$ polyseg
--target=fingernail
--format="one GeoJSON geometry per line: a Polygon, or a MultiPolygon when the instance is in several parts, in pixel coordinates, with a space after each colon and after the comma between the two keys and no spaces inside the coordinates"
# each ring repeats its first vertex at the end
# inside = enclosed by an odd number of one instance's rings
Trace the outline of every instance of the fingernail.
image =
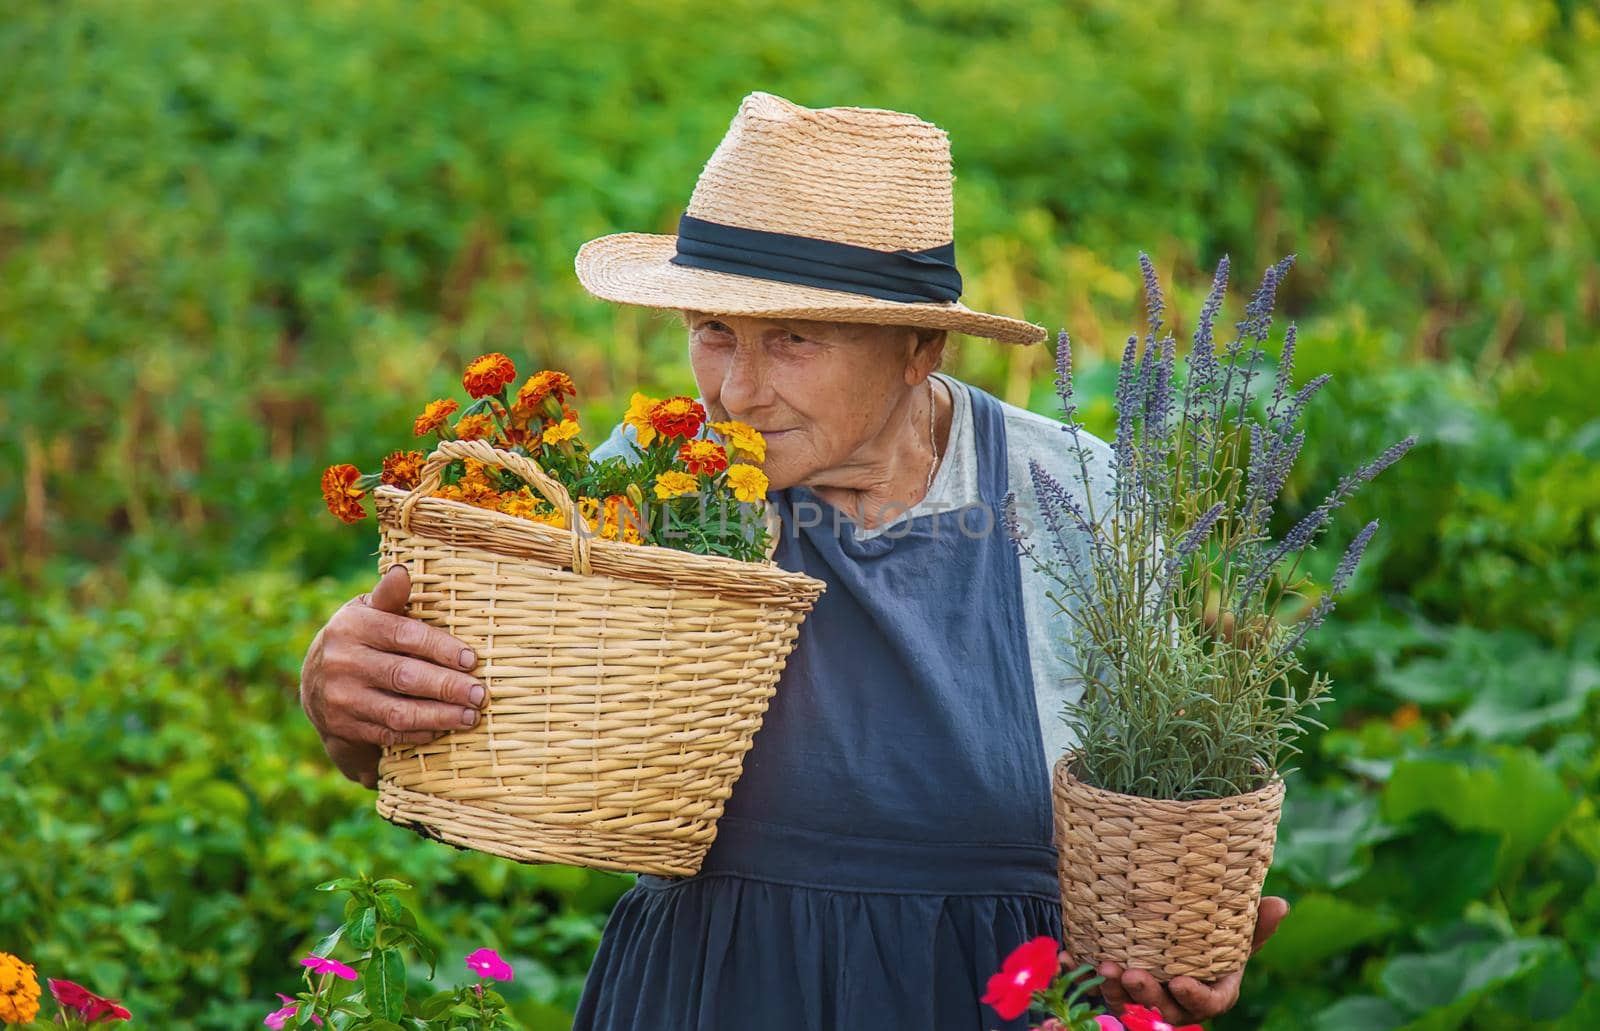
{"type": "Polygon", "coordinates": [[[485,688],[481,685],[474,685],[469,692],[469,699],[473,706],[481,706],[485,697],[485,688]]]}
{"type": "Polygon", "coordinates": [[[478,712],[474,709],[467,708],[462,710],[462,723],[467,726],[472,726],[477,722],[478,716],[478,712]]]}
{"type": "Polygon", "coordinates": [[[462,667],[466,669],[471,669],[476,663],[476,657],[472,651],[467,648],[463,648],[460,653],[459,660],[462,667]]]}

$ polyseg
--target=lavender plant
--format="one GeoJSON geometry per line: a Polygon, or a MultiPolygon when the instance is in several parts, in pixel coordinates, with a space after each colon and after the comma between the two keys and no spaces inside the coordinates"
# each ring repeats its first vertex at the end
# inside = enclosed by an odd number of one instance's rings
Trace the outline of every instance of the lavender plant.
{"type": "MultiPolygon", "coordinates": [[[[1080,742],[1075,775],[1107,790],[1167,800],[1224,797],[1257,789],[1295,755],[1331,685],[1325,673],[1308,676],[1297,654],[1306,634],[1323,624],[1379,526],[1373,519],[1351,540],[1328,585],[1307,614],[1293,625],[1278,619],[1281,603],[1315,588],[1298,568],[1339,507],[1416,443],[1409,435],[1339,481],[1333,491],[1276,542],[1267,531],[1274,507],[1306,436],[1296,425],[1327,375],[1291,390],[1297,327],[1286,332],[1271,390],[1257,381],[1278,287],[1294,261],[1292,254],[1267,269],[1220,358],[1212,337],[1228,284],[1229,262],[1222,258],[1195,329],[1180,384],[1172,334],[1161,335],[1165,305],[1153,264],[1140,254],[1149,319],[1141,353],[1136,333],[1125,342],[1116,391],[1116,432],[1111,446],[1113,485],[1099,512],[1089,491],[1080,499],[1035,461],[1030,470],[1042,517],[1042,542],[1020,530],[1012,510],[1007,525],[1020,550],[1061,588],[1050,593],[1060,615],[1067,617],[1075,668],[1084,692],[1063,714],[1080,742]]],[[[1089,484],[1089,451],[1073,394],[1070,341],[1064,329],[1058,336],[1056,389],[1083,482],[1089,484]]]]}

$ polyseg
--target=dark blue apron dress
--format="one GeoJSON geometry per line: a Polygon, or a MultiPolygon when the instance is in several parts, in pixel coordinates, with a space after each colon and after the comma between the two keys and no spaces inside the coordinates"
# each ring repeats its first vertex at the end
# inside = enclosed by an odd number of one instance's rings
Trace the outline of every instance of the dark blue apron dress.
{"type": "Polygon", "coordinates": [[[611,913],[579,1004],[574,1028],[619,1031],[666,1029],[797,1031],[1023,1029],[1027,1020],[1003,1021],[978,999],[1008,952],[1035,935],[1062,936],[1048,778],[1026,639],[1018,557],[998,520],[1007,486],[1005,427],[998,401],[972,388],[981,505],[912,517],[875,538],[856,539],[853,523],[805,486],[772,493],[785,527],[775,562],[826,581],[827,588],[804,624],[700,873],[687,879],[641,875],[611,913]]]}

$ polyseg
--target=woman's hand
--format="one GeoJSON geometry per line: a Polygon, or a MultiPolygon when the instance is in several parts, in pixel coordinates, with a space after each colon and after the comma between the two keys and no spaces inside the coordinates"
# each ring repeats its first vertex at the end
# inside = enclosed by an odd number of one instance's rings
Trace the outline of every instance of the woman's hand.
{"type": "MultiPolygon", "coordinates": [[[[1117,1016],[1130,1004],[1138,1004],[1159,1011],[1165,1021],[1175,1025],[1209,1020],[1232,1008],[1238,1000],[1243,970],[1233,972],[1214,982],[1206,983],[1189,976],[1177,976],[1164,986],[1149,972],[1138,969],[1125,969],[1116,963],[1107,961],[1098,965],[1095,972],[1106,979],[1096,989],[1117,1016]]],[[[1252,956],[1270,938],[1290,908],[1282,897],[1268,896],[1261,899],[1251,947],[1252,956]]],[[[1073,969],[1078,965],[1067,952],[1062,952],[1063,971],[1073,969]]]]}
{"type": "Polygon", "coordinates": [[[411,591],[406,566],[398,564],[388,568],[372,591],[347,601],[317,634],[303,663],[300,690],[302,707],[321,737],[331,759],[347,778],[375,787],[381,746],[430,742],[444,732],[476,724],[485,695],[484,684],[463,672],[476,667],[477,657],[470,647],[450,634],[403,614],[411,591]]]}

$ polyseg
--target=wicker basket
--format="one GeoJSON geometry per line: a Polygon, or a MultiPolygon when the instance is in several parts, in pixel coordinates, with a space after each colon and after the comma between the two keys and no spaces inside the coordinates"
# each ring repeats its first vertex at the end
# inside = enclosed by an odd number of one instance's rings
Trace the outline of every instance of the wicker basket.
{"type": "Polygon", "coordinates": [[[408,613],[473,645],[488,698],[478,724],[425,744],[386,748],[380,761],[377,811],[392,822],[455,845],[518,860],[667,875],[697,872],[802,623],[824,584],[770,565],[610,541],[431,496],[450,460],[468,457],[515,472],[562,512],[574,512],[567,491],[530,460],[479,441],[441,441],[412,492],[381,485],[375,492],[381,533],[379,569],[404,563],[412,584],[408,613]]]}
{"type": "Polygon", "coordinates": [[[1273,853],[1285,786],[1277,776],[1257,791],[1221,799],[1165,801],[1106,791],[1081,782],[1072,772],[1077,753],[1069,753],[1056,762],[1053,790],[1066,948],[1080,961],[1099,963],[1107,960],[1149,971],[1163,981],[1185,974],[1206,981],[1243,968],[1249,956],[1262,887],[1273,853]]]}

